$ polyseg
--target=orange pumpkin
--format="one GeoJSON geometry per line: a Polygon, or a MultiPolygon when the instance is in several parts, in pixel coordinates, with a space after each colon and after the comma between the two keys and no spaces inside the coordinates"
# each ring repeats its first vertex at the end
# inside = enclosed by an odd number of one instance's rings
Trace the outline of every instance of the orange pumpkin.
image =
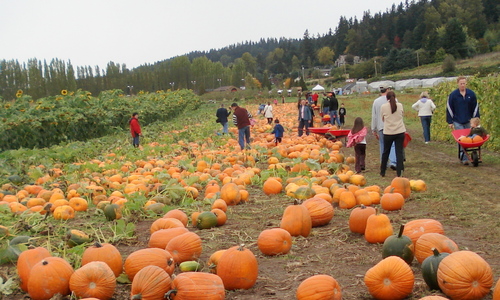
{"type": "Polygon", "coordinates": [[[405,202],[404,197],[400,193],[394,192],[392,191],[395,189],[391,189],[391,191],[383,194],[380,200],[381,208],[385,210],[391,211],[398,210],[402,208],[405,202]]]}
{"type": "Polygon", "coordinates": [[[366,225],[365,234],[365,239],[370,243],[383,243],[387,237],[393,235],[393,229],[389,219],[387,215],[383,214],[373,214],[368,217],[366,225]]]}
{"type": "Polygon", "coordinates": [[[141,249],[131,253],[126,259],[124,265],[124,270],[130,280],[132,281],[139,270],[140,270],[146,266],[153,265],[157,266],[165,270],[169,275],[173,274],[175,267],[175,263],[172,254],[166,250],[155,248],[148,248],[146,249],[141,249]]]}
{"type": "Polygon", "coordinates": [[[151,234],[148,244],[149,249],[150,248],[156,248],[165,249],[169,241],[175,237],[190,231],[187,228],[183,227],[176,227],[174,228],[162,229],[158,230],[151,234]]]}
{"type": "Polygon", "coordinates": [[[58,207],[54,210],[53,215],[54,219],[59,220],[64,220],[73,219],[75,215],[75,211],[74,210],[71,206],[67,205],[63,205],[58,207]]]}
{"type": "Polygon", "coordinates": [[[28,289],[28,282],[30,273],[33,266],[45,258],[50,257],[50,252],[46,248],[40,247],[36,247],[38,248],[31,249],[21,252],[18,258],[17,263],[17,270],[20,280],[20,286],[22,290],[27,291],[28,289]]]}
{"type": "Polygon", "coordinates": [[[366,229],[367,220],[370,215],[372,215],[376,214],[376,209],[372,207],[369,207],[362,205],[361,206],[356,208],[352,210],[349,219],[349,227],[351,232],[357,233],[364,234],[366,229]]]}
{"type": "Polygon", "coordinates": [[[409,265],[401,258],[397,256],[389,256],[378,263],[367,271],[364,278],[365,285],[367,286],[369,292],[374,298],[382,300],[398,300],[406,298],[413,291],[414,279],[414,275],[409,265]]]}
{"type": "Polygon", "coordinates": [[[224,285],[220,277],[214,274],[199,272],[184,272],[177,275],[172,282],[171,290],[165,294],[165,298],[168,299],[186,300],[191,299],[225,299],[225,292],[224,285]]]}
{"type": "Polygon", "coordinates": [[[254,254],[248,249],[244,247],[244,244],[239,246],[235,246],[228,249],[222,254],[217,265],[217,274],[222,280],[225,289],[229,290],[240,289],[249,289],[254,286],[258,276],[258,263],[254,254]]]}
{"type": "Polygon", "coordinates": [[[183,223],[179,220],[175,218],[162,218],[155,220],[152,224],[150,228],[150,233],[153,233],[158,230],[179,227],[185,227],[183,223]]]}
{"type": "Polygon", "coordinates": [[[80,197],[74,197],[69,200],[69,205],[76,211],[86,211],[88,208],[88,201],[80,197]]]}
{"type": "Polygon", "coordinates": [[[152,265],[142,268],[136,275],[132,283],[131,290],[131,299],[163,299],[163,296],[171,289],[171,285],[172,281],[170,275],[163,269],[157,266],[152,265]]]}
{"type": "Polygon", "coordinates": [[[280,228],[287,230],[292,236],[301,236],[305,237],[309,236],[310,232],[312,228],[312,221],[308,209],[304,206],[300,205],[299,206],[297,202],[293,205],[289,205],[285,210],[281,219],[280,228]]]}
{"type": "Polygon", "coordinates": [[[327,201],[322,198],[317,197],[313,197],[303,202],[302,205],[306,207],[308,210],[311,218],[312,226],[313,227],[323,226],[328,224],[332,219],[334,215],[334,209],[332,205],[327,201]]]}
{"type": "Polygon", "coordinates": [[[437,233],[444,234],[444,230],[442,225],[439,221],[432,219],[416,219],[418,220],[413,220],[405,224],[403,235],[410,237],[414,244],[415,244],[419,237],[425,233],[430,233],[432,232],[437,233]]]}
{"type": "Polygon", "coordinates": [[[224,200],[220,199],[216,199],[213,203],[211,207],[213,209],[217,208],[223,210],[225,212],[227,212],[227,204],[224,200]]]}
{"type": "Polygon", "coordinates": [[[99,261],[93,261],[76,270],[72,275],[69,282],[70,290],[78,297],[93,297],[104,300],[111,299],[114,293],[116,286],[116,279],[115,275],[111,269],[106,263],[99,261]]]}
{"type": "Polygon", "coordinates": [[[240,202],[241,198],[238,185],[232,182],[231,182],[224,184],[220,192],[220,198],[224,200],[228,206],[232,205],[236,205],[240,202]]]}
{"type": "Polygon", "coordinates": [[[213,253],[209,258],[206,265],[209,269],[210,272],[216,274],[217,272],[217,265],[219,260],[222,255],[226,250],[225,249],[223,250],[219,250],[213,253]]]}
{"type": "Polygon", "coordinates": [[[349,209],[354,207],[356,204],[356,198],[353,192],[349,191],[350,190],[345,190],[339,194],[339,208],[345,209],[349,209]]]}
{"type": "Polygon", "coordinates": [[[217,209],[212,209],[211,212],[215,214],[217,218],[217,226],[221,226],[225,224],[227,220],[227,216],[225,212],[223,210],[219,209],[215,208],[217,209]]]}
{"type": "Polygon", "coordinates": [[[292,246],[292,237],[289,232],[281,228],[273,228],[262,231],[259,235],[257,242],[258,247],[261,252],[266,255],[276,255],[287,254],[290,250],[292,246]]]}
{"type": "Polygon", "coordinates": [[[500,278],[495,285],[493,293],[493,300],[500,300],[500,278]]]}
{"type": "Polygon", "coordinates": [[[333,300],[341,300],[342,298],[341,288],[337,281],[332,277],[328,275],[315,275],[304,280],[298,287],[296,292],[296,296],[298,300],[326,299],[333,300]]]}
{"type": "Polygon", "coordinates": [[[448,296],[453,299],[481,299],[491,292],[490,290],[493,285],[493,273],[489,264],[479,255],[471,251],[457,251],[447,256],[440,262],[437,273],[438,284],[442,291],[448,296]]]}
{"type": "Polygon", "coordinates": [[[410,183],[408,179],[403,177],[395,177],[391,182],[390,186],[389,186],[384,190],[384,194],[392,189],[390,188],[394,188],[394,192],[396,193],[400,193],[403,197],[404,199],[408,199],[410,197],[411,193],[411,187],[410,183]]]}
{"type": "Polygon", "coordinates": [[[70,294],[69,282],[70,278],[74,271],[71,265],[64,259],[57,257],[47,257],[35,264],[31,270],[28,281],[28,293],[33,300],[47,300],[58,294],[65,296],[70,294]]]}
{"type": "Polygon", "coordinates": [[[82,258],[81,265],[83,266],[93,261],[101,261],[107,264],[111,268],[116,278],[122,273],[123,269],[123,263],[121,255],[118,249],[114,245],[107,243],[96,243],[92,246],[87,248],[83,253],[82,258]]]}
{"type": "Polygon", "coordinates": [[[165,218],[174,218],[180,220],[184,226],[187,226],[188,221],[188,217],[186,213],[179,209],[174,209],[169,211],[162,217],[165,218]]]}
{"type": "Polygon", "coordinates": [[[202,251],[202,242],[200,237],[196,233],[192,232],[187,232],[171,239],[168,243],[165,249],[167,251],[171,254],[175,262],[179,264],[183,262],[197,259],[200,255],[202,251]]]}
{"type": "Polygon", "coordinates": [[[455,242],[447,237],[441,234],[437,233],[428,233],[421,235],[415,244],[415,258],[421,263],[428,257],[433,255],[433,247],[440,253],[446,252],[447,253],[452,253],[458,251],[459,249],[455,242]]]}
{"type": "Polygon", "coordinates": [[[281,192],[283,188],[282,183],[277,180],[273,178],[269,178],[264,182],[263,186],[263,190],[266,195],[277,194],[281,193],[281,192]]]}

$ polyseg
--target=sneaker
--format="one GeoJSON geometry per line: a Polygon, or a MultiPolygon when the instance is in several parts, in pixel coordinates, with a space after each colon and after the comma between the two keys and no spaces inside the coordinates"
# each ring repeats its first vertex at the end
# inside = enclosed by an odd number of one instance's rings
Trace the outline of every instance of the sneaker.
{"type": "Polygon", "coordinates": [[[425,144],[429,144],[429,142],[425,142],[425,144]]]}
{"type": "Polygon", "coordinates": [[[382,173],[381,171],[380,175],[381,177],[385,177],[385,173],[382,173]]]}
{"type": "Polygon", "coordinates": [[[467,161],[462,161],[462,164],[467,166],[468,164],[469,166],[469,162],[467,161]]]}
{"type": "Polygon", "coordinates": [[[392,170],[396,170],[397,169],[395,165],[390,165],[390,169],[392,170]]]}

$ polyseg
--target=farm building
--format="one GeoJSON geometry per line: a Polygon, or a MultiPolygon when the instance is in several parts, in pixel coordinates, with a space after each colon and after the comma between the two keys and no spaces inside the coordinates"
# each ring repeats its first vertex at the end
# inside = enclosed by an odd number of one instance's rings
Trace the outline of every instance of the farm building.
{"type": "Polygon", "coordinates": [[[422,87],[422,80],[418,79],[407,79],[409,80],[405,80],[397,81],[394,86],[395,90],[403,90],[411,88],[418,88],[422,87]]]}

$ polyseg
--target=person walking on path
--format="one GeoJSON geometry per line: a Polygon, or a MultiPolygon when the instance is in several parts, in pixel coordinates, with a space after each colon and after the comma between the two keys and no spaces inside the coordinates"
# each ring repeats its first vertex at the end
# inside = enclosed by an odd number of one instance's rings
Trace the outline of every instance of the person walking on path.
{"type": "MultiPolygon", "coordinates": [[[[329,115],[330,106],[330,102],[329,98],[325,96],[323,99],[321,106],[322,116],[323,117],[329,115]]],[[[326,122],[324,122],[324,125],[326,125],[326,122]]]]}
{"type": "Polygon", "coordinates": [[[338,101],[333,92],[328,92],[329,104],[330,104],[329,109],[330,119],[330,123],[334,126],[336,122],[339,128],[341,127],[338,112],[339,105],[338,101]]]}
{"type": "Polygon", "coordinates": [[[137,112],[134,112],[132,115],[131,119],[129,120],[130,130],[132,137],[132,143],[135,148],[139,147],[140,142],[139,138],[142,134],[141,133],[141,129],[140,124],[138,120],[138,116],[139,117],[137,112]]]}
{"type": "MultiPolygon", "coordinates": [[[[380,109],[383,104],[387,103],[387,99],[386,96],[389,88],[386,84],[380,86],[380,96],[374,100],[372,107],[372,111],[371,128],[374,135],[379,141],[380,155],[380,160],[382,160],[382,156],[384,151],[384,137],[383,133],[384,123],[382,117],[380,113],[380,109]]],[[[396,155],[394,145],[389,145],[391,149],[389,157],[389,167],[394,170],[396,169],[396,155]]]]}
{"type": "Polygon", "coordinates": [[[272,132],[270,133],[275,135],[275,144],[276,146],[280,143],[282,142],[282,138],[284,133],[284,128],[280,123],[279,119],[275,119],[275,125],[272,132]]]}
{"type": "Polygon", "coordinates": [[[273,118],[273,107],[272,107],[270,102],[268,102],[266,106],[264,108],[263,112],[265,119],[266,117],[269,125],[272,124],[273,118]]]}
{"type": "MultiPolygon", "coordinates": [[[[459,76],[457,79],[458,88],[450,94],[447,101],[446,116],[450,129],[454,130],[470,128],[470,119],[474,117],[480,118],[479,107],[475,93],[471,90],[467,88],[467,79],[463,76],[459,76]]],[[[469,164],[467,156],[464,152],[463,148],[459,144],[459,157],[461,160],[462,164],[467,165],[469,164]]]]}
{"type": "Polygon", "coordinates": [[[412,108],[417,111],[420,118],[423,130],[424,141],[427,145],[430,141],[430,127],[433,113],[436,108],[436,106],[433,101],[429,99],[429,95],[427,91],[425,91],[420,94],[420,99],[412,105],[412,108]]]}
{"type": "Polygon", "coordinates": [[[253,116],[245,108],[239,107],[237,103],[232,103],[231,108],[233,111],[233,123],[237,126],[238,130],[238,142],[242,150],[246,149],[250,149],[250,127],[251,125],[250,120],[253,116]]]}
{"type": "Polygon", "coordinates": [[[228,134],[228,116],[229,116],[231,112],[224,107],[224,103],[223,105],[222,103],[219,109],[217,109],[216,113],[217,121],[221,124],[223,128],[223,133],[221,134],[228,134]]]}
{"type": "Polygon", "coordinates": [[[380,111],[384,125],[383,130],[384,150],[380,167],[380,176],[385,177],[391,146],[394,142],[395,145],[396,157],[397,164],[396,167],[397,176],[401,178],[404,168],[404,152],[403,154],[405,135],[406,130],[403,119],[404,114],[403,105],[396,100],[396,96],[393,91],[389,91],[386,95],[386,97],[389,102],[387,102],[381,106],[380,111]]]}
{"type": "Polygon", "coordinates": [[[302,101],[301,99],[301,103],[299,106],[299,113],[298,118],[299,122],[298,129],[298,135],[299,137],[303,135],[304,127],[307,135],[309,135],[309,128],[310,122],[312,119],[312,111],[311,107],[307,104],[307,100],[303,99],[302,101]]]}
{"type": "Polygon", "coordinates": [[[358,174],[365,170],[366,145],[366,140],[367,130],[361,117],[357,117],[354,122],[353,127],[349,133],[347,139],[348,137],[347,147],[354,147],[355,153],[355,170],[358,174]]]}

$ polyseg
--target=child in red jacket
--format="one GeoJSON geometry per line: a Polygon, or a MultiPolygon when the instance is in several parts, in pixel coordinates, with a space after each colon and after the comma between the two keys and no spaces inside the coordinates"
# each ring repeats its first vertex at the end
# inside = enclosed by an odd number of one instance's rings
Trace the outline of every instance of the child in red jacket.
{"type": "Polygon", "coordinates": [[[129,121],[131,134],[133,139],[133,141],[132,143],[134,147],[139,147],[139,136],[141,136],[141,128],[138,119],[138,114],[139,113],[135,112],[132,114],[132,118],[129,121]]]}

